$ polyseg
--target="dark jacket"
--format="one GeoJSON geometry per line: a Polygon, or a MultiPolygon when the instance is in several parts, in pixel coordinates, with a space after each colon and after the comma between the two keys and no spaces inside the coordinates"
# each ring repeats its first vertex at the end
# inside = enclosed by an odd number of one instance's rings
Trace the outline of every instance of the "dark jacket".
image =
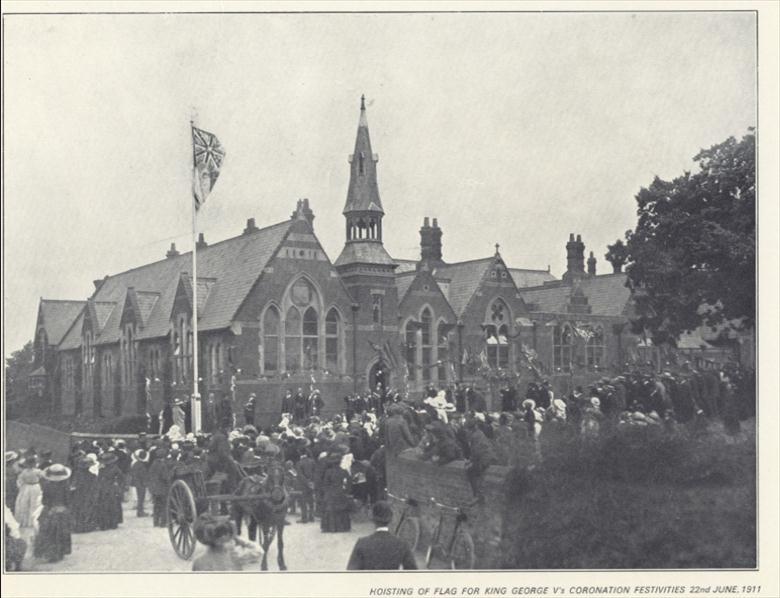
{"type": "Polygon", "coordinates": [[[130,467],[131,482],[134,487],[145,487],[148,485],[149,469],[149,464],[141,461],[137,461],[130,467]]]}
{"type": "Polygon", "coordinates": [[[388,455],[395,457],[404,450],[412,447],[416,444],[412,436],[408,425],[401,415],[394,415],[386,420],[384,429],[386,450],[388,455]]]}
{"type": "Polygon", "coordinates": [[[403,540],[391,534],[387,531],[378,531],[371,535],[360,538],[356,543],[348,562],[347,570],[396,570],[402,567],[406,570],[417,569],[414,556],[408,544],[403,540]]]}

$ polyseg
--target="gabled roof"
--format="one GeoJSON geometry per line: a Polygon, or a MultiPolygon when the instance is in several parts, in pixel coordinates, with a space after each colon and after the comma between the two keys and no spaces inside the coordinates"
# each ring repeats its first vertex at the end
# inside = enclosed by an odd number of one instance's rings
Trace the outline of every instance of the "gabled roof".
{"type": "Polygon", "coordinates": [[[412,283],[416,277],[417,271],[408,271],[396,276],[397,299],[399,306],[412,284],[412,283]]]}
{"type": "MultiPolygon", "coordinates": [[[[610,274],[580,279],[579,286],[587,299],[590,306],[592,315],[611,316],[621,316],[626,315],[630,305],[631,297],[630,290],[625,286],[626,276],[624,272],[610,274]]],[[[532,312],[567,313],[567,306],[571,296],[572,286],[562,282],[531,288],[520,289],[520,294],[532,312]]]]}
{"type": "Polygon", "coordinates": [[[546,282],[556,280],[554,276],[547,270],[537,270],[514,268],[508,268],[508,270],[518,288],[541,286],[546,282]]]}
{"type": "Polygon", "coordinates": [[[82,331],[86,302],[84,302],[84,307],[66,333],[62,340],[58,345],[58,350],[65,350],[78,349],[82,344],[82,331]]]}
{"type": "Polygon", "coordinates": [[[42,318],[42,323],[47,335],[49,345],[58,345],[62,340],[70,327],[72,326],[86,304],[87,301],[55,300],[41,299],[39,307],[39,322],[42,318]]]}
{"type": "Polygon", "coordinates": [[[457,316],[461,315],[481,283],[488,269],[495,261],[496,257],[489,257],[474,260],[441,266],[435,269],[433,273],[435,278],[446,278],[450,279],[447,297],[452,308],[457,316]]]}
{"type": "MultiPolygon", "coordinates": [[[[296,220],[289,220],[213,244],[198,250],[198,278],[213,279],[204,283],[203,291],[199,288],[199,304],[204,301],[199,312],[199,329],[210,330],[228,327],[238,308],[296,220]]],[[[171,309],[181,273],[191,271],[192,255],[188,252],[107,277],[93,297],[97,302],[113,302],[123,306],[128,287],[144,290],[137,293],[141,312],[148,310],[145,325],[136,338],[153,338],[168,335],[171,309]]],[[[99,342],[115,342],[119,337],[121,306],[107,321],[99,342]]]]}

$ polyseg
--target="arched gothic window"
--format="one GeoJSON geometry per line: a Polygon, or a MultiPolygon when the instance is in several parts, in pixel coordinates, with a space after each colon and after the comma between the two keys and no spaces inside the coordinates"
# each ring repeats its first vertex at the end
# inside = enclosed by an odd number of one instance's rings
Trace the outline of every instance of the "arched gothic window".
{"type": "Polygon", "coordinates": [[[308,370],[318,369],[319,360],[318,359],[318,346],[319,326],[317,313],[313,307],[308,307],[304,313],[303,318],[303,369],[308,370]]]}
{"type": "Polygon", "coordinates": [[[586,343],[586,350],[587,364],[589,368],[599,368],[603,366],[605,349],[604,338],[604,332],[602,326],[596,326],[591,330],[591,334],[586,343]]]}
{"type": "Polygon", "coordinates": [[[553,332],[553,367],[557,370],[568,371],[571,369],[573,341],[573,334],[569,324],[555,325],[553,332]]]}
{"type": "Polygon", "coordinates": [[[342,369],[339,357],[340,353],[339,349],[341,330],[341,320],[339,314],[335,308],[331,308],[327,315],[325,325],[325,365],[326,369],[332,372],[341,372],[342,369]]]}
{"type": "Polygon", "coordinates": [[[265,372],[276,372],[279,368],[279,329],[280,317],[279,312],[275,306],[270,306],[265,313],[263,321],[263,367],[265,372]]]}
{"type": "Polygon", "coordinates": [[[296,372],[300,370],[302,361],[301,356],[301,340],[302,332],[300,311],[296,307],[291,306],[286,313],[285,324],[285,338],[286,368],[287,372],[296,372]]]}
{"type": "Polygon", "coordinates": [[[509,365],[509,322],[510,318],[508,309],[505,303],[500,300],[496,300],[491,304],[488,316],[490,321],[484,326],[485,334],[485,348],[489,367],[494,368],[507,368],[509,365]]]}
{"type": "Polygon", "coordinates": [[[441,384],[447,381],[449,372],[449,340],[447,330],[447,325],[443,322],[439,322],[437,330],[438,353],[437,357],[438,369],[438,380],[441,384]]]}
{"type": "Polygon", "coordinates": [[[426,383],[431,381],[432,377],[433,351],[433,342],[434,334],[432,329],[433,325],[433,317],[431,311],[426,306],[421,315],[421,357],[422,375],[423,379],[426,383]]]}
{"type": "Polygon", "coordinates": [[[417,370],[417,331],[411,319],[406,325],[405,330],[405,355],[408,380],[412,382],[415,382],[417,378],[416,374],[417,370]]]}

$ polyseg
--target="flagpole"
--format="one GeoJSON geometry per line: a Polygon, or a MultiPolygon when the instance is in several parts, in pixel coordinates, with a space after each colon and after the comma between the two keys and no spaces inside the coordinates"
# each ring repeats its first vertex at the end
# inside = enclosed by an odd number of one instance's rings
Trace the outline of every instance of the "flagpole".
{"type": "MultiPolygon", "coordinates": [[[[194,194],[191,198],[192,226],[192,237],[193,241],[192,256],[192,266],[193,274],[192,278],[193,290],[192,320],[193,338],[193,392],[191,402],[191,422],[194,433],[199,433],[201,430],[201,421],[200,398],[198,384],[199,380],[198,359],[198,318],[197,309],[198,305],[197,292],[197,250],[196,213],[195,199],[194,194]]],[[[195,165],[194,144],[193,147],[193,179],[195,175],[195,165]]],[[[190,120],[191,130],[191,140],[194,123],[192,119],[190,120]]]]}

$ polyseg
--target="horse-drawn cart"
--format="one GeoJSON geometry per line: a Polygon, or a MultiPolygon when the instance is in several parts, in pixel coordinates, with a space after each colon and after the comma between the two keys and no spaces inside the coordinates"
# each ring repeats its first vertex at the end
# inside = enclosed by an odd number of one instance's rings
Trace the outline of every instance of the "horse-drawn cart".
{"type": "MultiPolygon", "coordinates": [[[[234,494],[220,493],[226,475],[218,473],[207,480],[201,468],[191,465],[179,464],[174,467],[166,503],[167,523],[170,541],[177,555],[187,561],[193,556],[196,545],[194,526],[199,515],[208,512],[216,515],[226,508],[238,517],[247,516],[254,518],[262,534],[263,549],[266,554],[274,536],[278,534],[279,553],[277,558],[280,568],[284,568],[281,538],[287,504],[288,493],[284,486],[283,475],[279,475],[279,467],[273,466],[261,476],[248,475],[240,466],[241,480],[234,494]]],[[[264,553],[262,567],[266,569],[266,557],[264,553]]]]}

